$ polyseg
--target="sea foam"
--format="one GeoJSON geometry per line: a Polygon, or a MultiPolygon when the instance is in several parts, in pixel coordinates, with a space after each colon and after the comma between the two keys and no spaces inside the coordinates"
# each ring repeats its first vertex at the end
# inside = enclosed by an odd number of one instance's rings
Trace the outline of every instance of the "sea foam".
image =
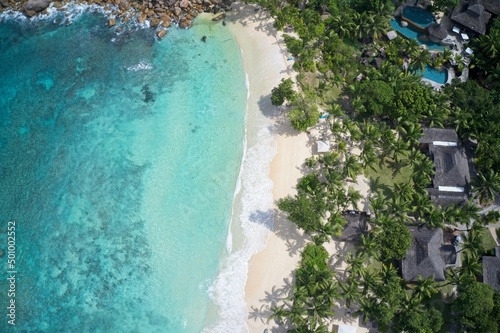
{"type": "MultiPolygon", "coordinates": [[[[245,130],[245,145],[238,183],[237,191],[235,196],[240,196],[238,211],[239,215],[233,217],[233,223],[238,223],[244,238],[243,243],[230,253],[223,265],[222,269],[209,290],[210,296],[219,309],[218,320],[214,326],[204,329],[204,333],[224,333],[247,332],[247,308],[244,300],[245,288],[248,272],[249,261],[253,255],[264,248],[266,240],[274,226],[273,197],[272,193],[273,183],[269,177],[270,165],[277,151],[276,144],[271,129],[272,122],[261,115],[256,124],[247,124],[246,127],[255,126],[256,138],[254,145],[248,146],[247,130],[245,130]]],[[[246,74],[247,95],[248,100],[250,86],[247,74],[246,74]]],[[[228,241],[232,240],[233,236],[229,232],[228,241]]]]}

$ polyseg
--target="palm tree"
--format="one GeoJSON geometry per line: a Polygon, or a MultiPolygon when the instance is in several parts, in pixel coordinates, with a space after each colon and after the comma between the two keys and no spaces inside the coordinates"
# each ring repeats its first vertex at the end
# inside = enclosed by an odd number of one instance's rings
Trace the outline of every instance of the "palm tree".
{"type": "Polygon", "coordinates": [[[365,297],[368,293],[368,291],[372,291],[374,290],[380,285],[381,281],[380,277],[378,273],[379,272],[370,272],[368,269],[364,268],[363,269],[360,273],[362,280],[363,288],[362,293],[365,297]]]}
{"type": "Polygon", "coordinates": [[[424,190],[419,190],[421,191],[415,191],[413,195],[413,211],[415,214],[416,221],[419,222],[419,220],[424,218],[426,213],[435,208],[428,193],[424,190]]]}
{"type": "Polygon", "coordinates": [[[385,17],[372,14],[367,14],[365,17],[365,22],[366,35],[370,35],[373,40],[377,40],[386,33],[387,24],[387,20],[385,17]]]}
{"type": "Polygon", "coordinates": [[[408,151],[410,147],[409,142],[403,140],[402,138],[398,137],[393,146],[393,158],[396,163],[401,166],[402,159],[405,155],[407,151],[408,151]]]}
{"type": "Polygon", "coordinates": [[[425,72],[425,67],[431,64],[431,57],[429,51],[426,49],[422,50],[417,51],[419,52],[415,52],[411,55],[411,59],[410,68],[412,71],[416,71],[425,72]]]}
{"type": "Polygon", "coordinates": [[[353,30],[355,29],[355,25],[352,19],[349,15],[337,15],[332,17],[332,26],[334,30],[338,35],[341,39],[348,37],[346,38],[352,37],[353,30]]]}
{"type": "Polygon", "coordinates": [[[365,255],[365,254],[369,256],[378,257],[378,243],[373,233],[368,233],[367,235],[361,234],[361,240],[359,245],[358,254],[361,255],[365,255]]]}
{"type": "Polygon", "coordinates": [[[482,243],[482,238],[480,233],[473,230],[471,230],[468,234],[464,236],[464,242],[461,244],[462,248],[457,252],[461,252],[467,250],[468,253],[475,255],[477,255],[479,250],[481,249],[482,243]]]}
{"type": "Polygon", "coordinates": [[[370,198],[370,206],[373,212],[377,215],[387,210],[387,198],[378,192],[377,195],[372,195],[370,198]]]}
{"type": "Polygon", "coordinates": [[[453,52],[451,50],[447,49],[445,49],[442,54],[444,63],[446,63],[450,61],[451,60],[453,56],[453,52]]]}
{"type": "Polygon", "coordinates": [[[424,188],[431,183],[432,179],[432,175],[435,173],[434,168],[434,163],[430,159],[424,156],[422,158],[412,161],[411,160],[413,172],[412,175],[412,179],[416,187],[424,188]]]}
{"type": "Polygon", "coordinates": [[[346,159],[344,163],[343,176],[351,178],[352,181],[355,182],[357,177],[362,171],[362,166],[354,155],[349,155],[346,159]]]}
{"type": "Polygon", "coordinates": [[[378,304],[376,299],[372,297],[364,297],[359,299],[359,303],[360,307],[358,313],[364,315],[364,321],[365,323],[377,317],[378,311],[378,304]]]}
{"type": "Polygon", "coordinates": [[[365,255],[361,253],[361,254],[354,255],[351,251],[346,257],[346,262],[349,266],[348,271],[350,272],[351,276],[358,276],[363,267],[364,263],[366,259],[365,255]]]}
{"type": "Polygon", "coordinates": [[[392,193],[393,197],[397,198],[400,202],[405,202],[403,203],[409,202],[411,201],[413,197],[416,189],[407,182],[399,182],[401,183],[396,183],[393,185],[393,189],[392,193]]]}
{"type": "Polygon", "coordinates": [[[358,210],[358,203],[363,197],[360,192],[356,190],[351,186],[349,186],[347,192],[347,201],[348,205],[350,203],[355,210],[358,210]]]}
{"type": "Polygon", "coordinates": [[[384,264],[383,263],[382,268],[380,271],[380,275],[381,281],[385,284],[387,284],[395,278],[399,277],[398,276],[397,270],[393,267],[392,263],[388,264],[384,264]]]}
{"type": "Polygon", "coordinates": [[[414,291],[414,295],[417,299],[422,300],[427,298],[431,298],[434,293],[435,295],[438,291],[437,287],[439,286],[435,280],[433,275],[424,279],[420,276],[419,275],[418,283],[415,287],[414,291]]]}
{"type": "Polygon", "coordinates": [[[483,273],[481,262],[480,264],[479,261],[480,256],[476,253],[472,252],[470,253],[465,253],[464,258],[463,258],[460,270],[460,274],[469,276],[470,277],[475,279],[475,278],[483,273]]]}
{"type": "Polygon", "coordinates": [[[423,133],[421,125],[417,123],[409,122],[402,122],[398,127],[399,132],[405,140],[409,142],[412,145],[417,145],[419,141],[419,140],[423,135],[423,133]]]}
{"type": "Polygon", "coordinates": [[[439,228],[443,228],[446,220],[446,211],[431,204],[431,205],[427,207],[423,217],[423,223],[419,225],[419,229],[425,225],[427,225],[428,228],[433,229],[438,227],[439,228]]]}
{"type": "Polygon", "coordinates": [[[499,42],[500,34],[498,33],[491,33],[480,37],[479,42],[479,48],[482,53],[486,55],[488,55],[489,58],[494,59],[498,58],[500,55],[500,40],[499,42]]]}
{"type": "Polygon", "coordinates": [[[363,146],[362,153],[361,151],[360,158],[363,164],[363,168],[366,170],[368,168],[373,169],[371,170],[376,171],[375,165],[376,166],[379,160],[378,156],[372,143],[368,141],[366,141],[363,146]]]}
{"type": "Polygon", "coordinates": [[[420,51],[420,46],[418,42],[414,39],[406,39],[406,38],[402,40],[402,47],[405,54],[408,57],[412,55],[418,53],[416,52],[420,51]]]}
{"type": "Polygon", "coordinates": [[[472,201],[468,201],[463,207],[461,207],[459,214],[459,220],[466,224],[469,228],[471,221],[478,220],[480,219],[479,211],[479,207],[473,202],[472,201]]]}
{"type": "Polygon", "coordinates": [[[475,193],[475,195],[483,206],[494,201],[495,193],[500,191],[500,175],[492,169],[490,169],[483,173],[484,172],[479,171],[477,177],[472,181],[472,189],[475,193]]]}
{"type": "Polygon", "coordinates": [[[359,289],[359,283],[358,281],[353,279],[349,279],[348,281],[344,283],[340,283],[343,298],[345,298],[347,307],[350,308],[351,304],[352,301],[356,301],[360,296],[361,295],[359,289]]]}

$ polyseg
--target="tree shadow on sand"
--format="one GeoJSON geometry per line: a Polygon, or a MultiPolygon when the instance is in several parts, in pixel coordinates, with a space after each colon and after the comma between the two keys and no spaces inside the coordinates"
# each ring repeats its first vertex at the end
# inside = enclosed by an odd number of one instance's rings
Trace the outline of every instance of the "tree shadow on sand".
{"type": "Polygon", "coordinates": [[[305,234],[301,231],[291,222],[287,218],[285,214],[278,209],[275,209],[274,231],[277,237],[278,237],[285,241],[289,254],[291,257],[299,254],[302,249],[310,240],[309,236],[305,234]]]}
{"type": "Polygon", "coordinates": [[[267,118],[274,120],[272,124],[269,128],[271,133],[285,136],[285,137],[298,135],[300,132],[291,128],[290,121],[287,116],[288,108],[289,107],[283,106],[276,107],[271,104],[271,94],[259,97],[258,105],[259,109],[263,115],[267,118]]]}
{"type": "Polygon", "coordinates": [[[271,208],[270,210],[264,211],[258,210],[250,214],[249,219],[251,222],[256,223],[263,226],[272,231],[273,229],[274,212],[271,208]]]}
{"type": "MultiPolygon", "coordinates": [[[[279,286],[275,286],[269,291],[265,291],[265,298],[258,300],[263,304],[259,307],[252,306],[248,318],[254,321],[259,321],[264,324],[268,325],[270,321],[269,317],[273,314],[273,309],[278,306],[282,305],[285,300],[290,298],[292,295],[293,286],[295,278],[294,279],[295,270],[290,273],[290,275],[283,279],[283,283],[279,286]]],[[[283,331],[284,328],[278,321],[274,320],[274,323],[278,326],[273,328],[271,332],[286,332],[286,329],[283,331]]]]}

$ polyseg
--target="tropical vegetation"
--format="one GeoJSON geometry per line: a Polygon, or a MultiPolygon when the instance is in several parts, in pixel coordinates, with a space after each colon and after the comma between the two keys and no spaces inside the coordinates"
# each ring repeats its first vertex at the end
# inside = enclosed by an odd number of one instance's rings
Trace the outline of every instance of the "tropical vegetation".
{"type": "MultiPolygon", "coordinates": [[[[329,132],[336,144],[334,151],[306,160],[303,178],[297,183],[297,194],[279,200],[278,208],[311,240],[303,249],[290,297],[280,304],[275,304],[271,318],[286,326],[290,332],[328,332],[328,322],[334,315],[335,304],[340,304],[367,322],[375,321],[381,331],[404,332],[448,332],[453,321],[458,331],[497,332],[500,312],[499,294],[481,282],[482,270],[481,258],[492,251],[484,236],[485,225],[497,222],[500,216],[497,212],[479,215],[480,207],[492,204],[500,189],[500,51],[500,18],[494,20],[487,34],[471,41],[474,54],[470,68],[471,81],[463,82],[456,80],[437,91],[421,81],[419,75],[429,64],[436,67],[455,66],[458,71],[464,70],[464,59],[448,50],[436,55],[420,47],[415,40],[400,38],[388,41],[385,37],[394,8],[393,2],[388,0],[313,0],[309,1],[257,0],[275,18],[275,28],[293,30],[294,34],[284,35],[285,46],[295,59],[296,78],[283,80],[271,93],[271,102],[285,112],[295,130],[306,131],[316,125],[321,114],[325,114],[329,132]],[[473,154],[477,175],[472,182],[473,197],[466,205],[442,207],[433,204],[426,189],[433,182],[434,164],[419,146],[423,127],[453,127],[473,154]],[[403,281],[397,268],[413,242],[408,226],[420,228],[454,228],[464,234],[460,252],[462,259],[461,267],[446,270],[446,281],[436,282],[432,276],[415,281],[403,281]],[[342,258],[348,268],[340,273],[333,268],[325,244],[340,237],[347,223],[345,216],[346,210],[357,210],[362,196],[351,186],[364,176],[371,180],[371,193],[369,197],[371,230],[363,235],[353,250],[342,258]],[[456,301],[448,290],[452,285],[456,290],[456,301]]],[[[457,0],[435,0],[432,9],[443,10],[455,6],[457,0]]]]}

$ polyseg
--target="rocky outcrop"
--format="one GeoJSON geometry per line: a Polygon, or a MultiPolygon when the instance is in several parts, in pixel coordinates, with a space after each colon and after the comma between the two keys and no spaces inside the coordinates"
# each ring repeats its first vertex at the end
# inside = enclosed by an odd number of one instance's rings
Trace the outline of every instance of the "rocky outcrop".
{"type": "Polygon", "coordinates": [[[42,11],[48,7],[50,3],[50,0],[29,0],[24,7],[24,11],[27,16],[29,17],[33,16],[37,13],[42,11]]]}
{"type": "MultiPolygon", "coordinates": [[[[140,24],[148,20],[152,28],[162,27],[162,30],[158,30],[157,34],[174,24],[178,24],[182,28],[190,28],[194,19],[200,12],[210,12],[217,14],[214,20],[222,20],[225,16],[224,11],[230,10],[230,6],[233,0],[76,0],[77,3],[97,4],[105,8],[111,12],[107,21],[108,27],[114,27],[131,20],[137,20],[140,24]]],[[[52,1],[54,8],[60,10],[64,10],[64,6],[72,0],[0,0],[0,12],[7,9],[11,9],[24,12],[29,17],[33,16],[45,11],[52,1]]]]}
{"type": "Polygon", "coordinates": [[[28,11],[40,12],[41,11],[48,7],[50,3],[50,0],[30,0],[26,3],[25,8],[25,10],[28,11]]]}
{"type": "Polygon", "coordinates": [[[160,30],[156,32],[157,37],[161,39],[162,38],[167,34],[167,31],[165,30],[160,30]]]}

